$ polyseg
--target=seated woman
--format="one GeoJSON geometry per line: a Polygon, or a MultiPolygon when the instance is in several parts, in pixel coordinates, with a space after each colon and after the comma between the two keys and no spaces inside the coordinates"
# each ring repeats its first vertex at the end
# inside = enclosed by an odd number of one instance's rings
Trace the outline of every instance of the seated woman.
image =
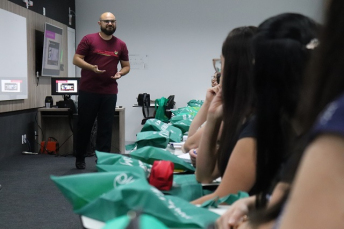
{"type": "MultiPolygon", "coordinates": [[[[229,228],[232,226],[237,226],[251,209],[260,208],[266,208],[271,188],[274,186],[274,179],[281,169],[281,164],[285,162],[289,156],[289,152],[295,151],[294,144],[304,131],[300,130],[296,117],[296,110],[302,97],[300,88],[302,87],[304,71],[310,58],[312,51],[311,46],[313,39],[317,36],[318,25],[311,19],[299,14],[281,14],[266,20],[259,25],[257,34],[253,37],[253,47],[255,55],[254,78],[254,85],[257,97],[256,115],[257,121],[257,173],[256,182],[260,185],[259,195],[240,200],[233,204],[230,210],[221,217],[218,221],[220,228],[229,228]]],[[[289,186],[289,180],[285,176],[276,186],[270,200],[268,207],[272,206],[272,204],[280,202],[289,186]]],[[[284,166],[283,171],[287,170],[288,166],[284,166]]]]}
{"type": "MultiPolygon", "coordinates": [[[[201,137],[203,132],[206,119],[209,106],[212,100],[220,88],[221,74],[220,72],[215,72],[211,80],[211,88],[207,89],[206,96],[206,97],[202,106],[196,115],[192,122],[188,131],[188,137],[184,144],[181,150],[185,153],[189,153],[190,155],[191,161],[194,167],[196,167],[196,163],[197,151],[201,137]]],[[[220,136],[220,133],[217,135],[220,136]]],[[[214,67],[215,69],[215,64],[214,67]]]]}
{"type": "Polygon", "coordinates": [[[310,132],[309,140],[294,180],[290,194],[277,223],[274,228],[343,228],[344,222],[344,205],[343,201],[344,197],[344,180],[343,176],[344,170],[344,71],[343,63],[344,59],[344,1],[340,0],[332,0],[327,15],[326,23],[320,41],[319,51],[315,57],[314,62],[310,73],[306,79],[308,84],[305,93],[301,119],[302,128],[310,132]]]}
{"type": "Polygon", "coordinates": [[[256,27],[239,27],[230,32],[223,44],[221,58],[222,62],[221,81],[222,87],[213,99],[208,109],[206,122],[197,154],[196,162],[197,160],[196,176],[197,180],[202,183],[209,183],[221,176],[222,180],[220,185],[214,193],[203,197],[192,202],[194,204],[200,204],[216,196],[222,197],[240,190],[255,192],[254,183],[255,185],[255,137],[253,129],[254,124],[253,111],[254,99],[252,85],[252,75],[251,71],[252,67],[253,54],[251,48],[251,39],[256,31],[256,27]],[[223,121],[223,127],[219,150],[217,150],[216,145],[219,129],[223,121]]]}
{"type": "Polygon", "coordinates": [[[212,77],[211,82],[211,86],[214,87],[220,84],[221,73],[219,72],[215,72],[213,76],[212,77]]]}

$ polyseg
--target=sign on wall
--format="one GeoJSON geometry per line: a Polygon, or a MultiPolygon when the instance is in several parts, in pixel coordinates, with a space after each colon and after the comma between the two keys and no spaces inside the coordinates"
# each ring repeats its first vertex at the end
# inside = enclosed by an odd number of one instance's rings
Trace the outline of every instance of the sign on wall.
{"type": "Polygon", "coordinates": [[[42,63],[42,76],[59,76],[60,74],[60,68],[62,44],[62,37],[63,29],[47,23],[45,23],[44,40],[43,56],[42,63]]]}

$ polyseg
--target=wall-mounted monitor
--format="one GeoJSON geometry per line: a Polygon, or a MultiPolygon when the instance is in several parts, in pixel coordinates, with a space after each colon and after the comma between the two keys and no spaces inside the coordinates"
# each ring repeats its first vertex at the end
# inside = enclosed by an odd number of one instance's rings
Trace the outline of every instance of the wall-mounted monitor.
{"type": "Polygon", "coordinates": [[[45,22],[44,39],[43,55],[42,62],[42,70],[41,75],[44,76],[59,76],[60,74],[60,64],[62,48],[62,41],[63,29],[55,26],[45,22]]]}
{"type": "Polygon", "coordinates": [[[70,98],[71,95],[78,95],[79,89],[79,84],[80,78],[76,77],[52,77],[51,80],[51,94],[54,95],[61,95],[63,96],[65,100],[70,98]]]}

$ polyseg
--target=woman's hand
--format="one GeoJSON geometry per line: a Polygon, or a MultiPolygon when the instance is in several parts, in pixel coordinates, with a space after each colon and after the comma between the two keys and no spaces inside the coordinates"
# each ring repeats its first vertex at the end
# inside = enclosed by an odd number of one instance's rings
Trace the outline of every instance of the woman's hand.
{"type": "Polygon", "coordinates": [[[254,206],[255,200],[255,196],[251,196],[246,198],[240,199],[233,203],[229,209],[216,221],[217,225],[219,229],[228,229],[235,228],[241,225],[243,222],[247,221],[247,213],[248,215],[250,209],[254,206]]]}
{"type": "Polygon", "coordinates": [[[192,165],[196,168],[196,162],[197,154],[197,150],[195,149],[191,149],[189,152],[190,157],[192,165]]]}
{"type": "Polygon", "coordinates": [[[212,115],[216,118],[222,118],[223,113],[223,109],[222,104],[223,104],[222,97],[222,90],[220,87],[216,94],[211,103],[208,110],[208,115],[212,115]]]}
{"type": "Polygon", "coordinates": [[[217,85],[217,86],[209,88],[206,93],[206,98],[205,102],[209,102],[210,103],[214,98],[221,88],[221,85],[217,85]]]}

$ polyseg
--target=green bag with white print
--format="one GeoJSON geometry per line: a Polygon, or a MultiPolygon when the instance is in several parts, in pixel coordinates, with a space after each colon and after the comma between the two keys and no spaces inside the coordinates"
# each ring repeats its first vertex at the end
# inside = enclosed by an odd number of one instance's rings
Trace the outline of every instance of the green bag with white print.
{"type": "Polygon", "coordinates": [[[195,168],[189,163],[185,162],[184,160],[173,154],[169,151],[165,149],[158,148],[150,146],[146,146],[139,149],[132,151],[130,154],[131,157],[134,158],[151,165],[157,160],[161,160],[170,161],[174,163],[174,167],[175,171],[194,172],[195,168]]]}
{"type": "Polygon", "coordinates": [[[169,141],[169,132],[167,131],[144,131],[146,132],[141,132],[137,133],[137,139],[136,141],[137,149],[147,146],[152,146],[162,148],[166,148],[169,141]]]}
{"type": "Polygon", "coordinates": [[[98,171],[102,172],[103,171],[122,171],[119,169],[124,166],[136,168],[140,168],[145,172],[147,179],[149,176],[151,171],[152,165],[143,162],[134,158],[131,158],[127,156],[119,154],[107,153],[96,151],[97,161],[97,167],[98,171]]]}
{"type": "Polygon", "coordinates": [[[220,216],[206,209],[200,208],[189,203],[189,202],[173,196],[166,196],[156,188],[148,184],[147,180],[135,180],[135,181],[124,184],[105,193],[93,201],[81,208],[75,211],[75,213],[81,215],[103,222],[125,215],[130,211],[139,211],[145,214],[155,217],[157,219],[169,228],[205,228],[220,216]]]}
{"type": "Polygon", "coordinates": [[[194,116],[186,114],[182,115],[173,116],[170,120],[170,121],[172,125],[177,122],[183,120],[191,120],[191,122],[194,118],[194,116]]]}
{"type": "Polygon", "coordinates": [[[127,229],[131,228],[138,229],[168,229],[166,226],[154,217],[144,214],[140,214],[140,212],[136,211],[131,211],[126,215],[124,215],[111,220],[105,223],[107,224],[101,229],[127,229]],[[132,226],[134,227],[129,227],[132,226]]]}
{"type": "Polygon", "coordinates": [[[169,141],[172,142],[181,142],[182,135],[182,131],[178,128],[167,123],[165,123],[160,120],[156,119],[148,119],[144,125],[141,130],[141,132],[152,131],[165,131],[165,130],[169,132],[169,141]]]}
{"type": "Polygon", "coordinates": [[[128,171],[107,172],[89,173],[63,176],[59,177],[55,176],[50,177],[62,193],[69,201],[72,205],[74,210],[77,210],[85,206],[105,193],[109,191],[117,188],[123,184],[137,180],[146,180],[146,176],[143,170],[137,167],[135,172],[134,170],[128,171]]]}
{"type": "Polygon", "coordinates": [[[204,194],[202,186],[196,179],[194,174],[174,174],[172,187],[170,190],[166,191],[162,191],[165,195],[169,195],[178,197],[187,201],[192,201],[197,199],[203,196],[204,194]]]}
{"type": "Polygon", "coordinates": [[[191,127],[192,120],[190,119],[184,119],[186,120],[181,120],[174,123],[173,126],[176,127],[181,130],[183,134],[189,131],[190,125],[191,127]]]}
{"type": "Polygon", "coordinates": [[[201,107],[203,105],[204,101],[202,100],[191,100],[186,104],[190,107],[201,107]]]}

